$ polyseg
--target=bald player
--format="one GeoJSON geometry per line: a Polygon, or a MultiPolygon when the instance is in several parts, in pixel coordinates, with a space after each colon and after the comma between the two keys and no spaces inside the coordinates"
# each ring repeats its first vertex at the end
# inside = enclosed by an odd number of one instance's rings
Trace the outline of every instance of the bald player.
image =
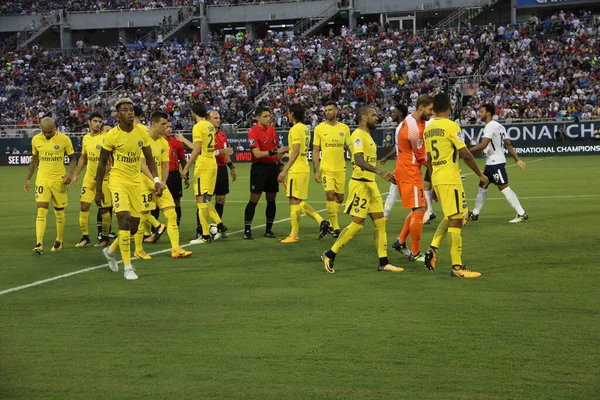
{"type": "Polygon", "coordinates": [[[74,149],[70,138],[56,130],[56,125],[52,118],[46,117],[41,120],[40,127],[42,132],[32,138],[32,159],[24,185],[25,192],[30,193],[30,181],[34,173],[38,169],[35,185],[35,195],[37,207],[36,230],[36,244],[33,250],[33,254],[43,254],[43,241],[46,225],[46,219],[50,202],[52,202],[56,219],[57,236],[51,251],[55,252],[62,250],[65,221],[65,208],[68,204],[68,186],[71,182],[73,173],[76,166],[76,160],[74,156],[74,149]],[[69,170],[65,170],[65,156],[69,156],[69,170]]]}

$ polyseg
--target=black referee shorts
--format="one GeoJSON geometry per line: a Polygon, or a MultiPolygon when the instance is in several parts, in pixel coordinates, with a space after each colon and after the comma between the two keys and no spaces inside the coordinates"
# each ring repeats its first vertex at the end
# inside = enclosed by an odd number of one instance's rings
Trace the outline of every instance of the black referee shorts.
{"type": "Polygon", "coordinates": [[[170,171],[168,177],[166,184],[168,188],[174,199],[179,199],[183,197],[183,192],[182,179],[180,171],[170,171]]]}
{"type": "Polygon", "coordinates": [[[276,163],[270,164],[262,164],[258,163],[256,164],[252,164],[250,174],[250,191],[256,194],[260,194],[264,192],[269,193],[277,193],[279,190],[279,184],[277,180],[279,173],[279,168],[276,163]]]}
{"type": "Polygon", "coordinates": [[[214,195],[219,196],[223,196],[229,194],[229,181],[228,170],[227,172],[228,166],[218,166],[216,182],[214,191],[214,195]]]}

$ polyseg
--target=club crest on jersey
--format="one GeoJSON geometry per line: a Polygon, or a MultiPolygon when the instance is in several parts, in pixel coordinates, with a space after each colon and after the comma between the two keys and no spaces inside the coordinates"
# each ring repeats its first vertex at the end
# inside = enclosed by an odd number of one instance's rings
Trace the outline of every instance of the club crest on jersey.
{"type": "Polygon", "coordinates": [[[98,150],[102,149],[101,148],[101,147],[98,143],[95,148],[98,150]]]}
{"type": "Polygon", "coordinates": [[[176,151],[172,151],[171,154],[172,156],[176,156],[177,155],[176,151]]]}
{"type": "Polygon", "coordinates": [[[255,144],[255,140],[253,139],[249,139],[249,143],[250,145],[254,145],[255,144]]]}
{"type": "Polygon", "coordinates": [[[339,132],[340,137],[343,137],[344,136],[344,132],[339,132]]]}
{"type": "Polygon", "coordinates": [[[57,150],[61,149],[60,148],[60,147],[57,143],[55,146],[54,144],[54,149],[57,150]]]}
{"type": "Polygon", "coordinates": [[[460,142],[464,142],[464,138],[462,132],[460,131],[459,130],[456,134],[457,138],[460,142]]]}
{"type": "Polygon", "coordinates": [[[362,147],[362,142],[360,138],[356,138],[354,141],[354,146],[355,148],[359,148],[362,147]]]}
{"type": "Polygon", "coordinates": [[[143,143],[143,141],[141,140],[139,141],[138,142],[138,146],[141,147],[142,147],[143,143]]]}
{"type": "Polygon", "coordinates": [[[418,140],[417,144],[417,148],[420,149],[423,147],[423,140],[418,140]]]}
{"type": "Polygon", "coordinates": [[[120,204],[119,203],[115,203],[115,208],[119,208],[120,206],[120,204]]]}
{"type": "Polygon", "coordinates": [[[163,148],[161,148],[161,154],[164,153],[165,149],[163,148]]]}

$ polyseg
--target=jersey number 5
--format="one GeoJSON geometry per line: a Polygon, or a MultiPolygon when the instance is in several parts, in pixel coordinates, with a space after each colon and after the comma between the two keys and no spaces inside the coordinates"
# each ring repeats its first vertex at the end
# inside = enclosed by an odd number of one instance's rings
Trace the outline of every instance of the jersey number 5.
{"type": "Polygon", "coordinates": [[[431,146],[433,153],[434,151],[433,159],[436,160],[439,158],[440,153],[436,146],[437,142],[437,140],[432,140],[431,142],[431,146]]]}

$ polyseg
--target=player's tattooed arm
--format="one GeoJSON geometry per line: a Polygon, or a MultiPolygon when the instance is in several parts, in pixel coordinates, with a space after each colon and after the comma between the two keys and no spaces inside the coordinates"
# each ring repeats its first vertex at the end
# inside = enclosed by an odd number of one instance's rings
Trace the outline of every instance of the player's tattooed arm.
{"type": "Polygon", "coordinates": [[[394,175],[390,172],[382,170],[368,163],[364,158],[364,153],[354,153],[354,164],[362,169],[366,171],[372,172],[378,175],[387,181],[392,182],[390,183],[395,183],[395,179],[394,175]]]}

